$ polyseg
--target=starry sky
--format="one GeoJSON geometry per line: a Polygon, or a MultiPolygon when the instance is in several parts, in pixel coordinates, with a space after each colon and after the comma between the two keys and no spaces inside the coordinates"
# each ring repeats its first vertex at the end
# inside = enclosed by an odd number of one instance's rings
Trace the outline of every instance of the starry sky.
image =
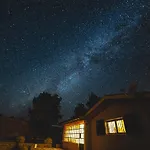
{"type": "Polygon", "coordinates": [[[120,92],[120,88],[127,88],[132,81],[137,81],[139,90],[150,90],[150,12],[150,0],[144,0],[70,0],[1,0],[0,3],[0,110],[3,114],[20,116],[24,115],[31,103],[34,96],[38,96],[39,93],[45,91],[52,93],[58,93],[62,98],[62,112],[67,119],[72,114],[74,106],[80,102],[86,102],[90,92],[93,92],[99,96],[120,92]]]}

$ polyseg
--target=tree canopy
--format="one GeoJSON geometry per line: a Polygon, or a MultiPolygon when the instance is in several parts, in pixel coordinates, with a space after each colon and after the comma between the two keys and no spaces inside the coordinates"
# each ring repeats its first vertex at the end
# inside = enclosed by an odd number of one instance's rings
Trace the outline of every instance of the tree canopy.
{"type": "Polygon", "coordinates": [[[95,95],[92,91],[89,96],[88,100],[86,104],[87,108],[90,109],[100,100],[100,96],[99,98],[96,94],[95,95]]]}
{"type": "Polygon", "coordinates": [[[85,115],[87,111],[93,107],[100,99],[100,97],[99,97],[92,92],[89,94],[88,102],[87,100],[86,105],[82,104],[84,103],[77,103],[77,104],[74,109],[74,113],[72,118],[71,116],[72,119],[80,117],[85,115]]]}
{"type": "Polygon", "coordinates": [[[74,113],[74,114],[72,118],[77,118],[83,116],[84,116],[87,111],[87,109],[83,103],[79,103],[75,106],[74,113]]]}
{"type": "Polygon", "coordinates": [[[60,108],[61,109],[60,103],[62,99],[56,94],[53,95],[46,92],[42,92],[44,93],[40,93],[39,96],[34,98],[33,101],[33,107],[34,108],[30,109],[29,114],[31,128],[33,132],[34,135],[43,136],[51,136],[52,132],[52,125],[58,124],[59,120],[63,117],[62,116],[60,112],[60,108]]]}

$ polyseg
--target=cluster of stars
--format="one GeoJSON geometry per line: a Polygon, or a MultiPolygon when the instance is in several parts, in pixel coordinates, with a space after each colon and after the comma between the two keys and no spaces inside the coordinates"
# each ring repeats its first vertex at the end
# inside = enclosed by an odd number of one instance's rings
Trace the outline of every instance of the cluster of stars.
{"type": "Polygon", "coordinates": [[[131,81],[135,79],[139,80],[146,76],[142,84],[146,87],[149,80],[149,62],[147,57],[140,54],[144,53],[149,54],[150,43],[148,34],[144,31],[142,22],[141,21],[143,16],[148,14],[149,5],[150,3],[145,0],[120,0],[116,1],[112,0],[99,1],[101,0],[91,1],[84,1],[75,0],[71,1],[67,0],[63,1],[33,0],[22,0],[15,3],[8,2],[7,6],[7,10],[2,9],[4,13],[0,27],[1,32],[0,43],[0,71],[1,75],[0,82],[0,108],[5,106],[6,103],[9,103],[11,113],[19,114],[14,110],[21,107],[20,112],[31,104],[33,97],[44,91],[58,93],[63,99],[63,113],[67,116],[78,102],[85,102],[90,91],[100,95],[114,92],[118,92],[120,88],[124,87],[131,81]],[[145,60],[141,63],[135,60],[140,57],[145,60]],[[68,108],[66,105],[69,103],[68,108]],[[138,63],[139,69],[137,68],[138,63]]]}

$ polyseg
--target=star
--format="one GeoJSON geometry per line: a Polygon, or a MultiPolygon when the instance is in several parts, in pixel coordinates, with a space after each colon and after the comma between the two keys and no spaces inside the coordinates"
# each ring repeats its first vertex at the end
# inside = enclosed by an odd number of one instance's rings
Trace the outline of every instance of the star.
{"type": "Polygon", "coordinates": [[[145,0],[122,0],[116,1],[112,0],[98,1],[68,1],[29,0],[5,3],[7,7],[0,5],[1,12],[0,16],[1,20],[0,29],[1,33],[0,40],[0,107],[1,113],[19,115],[23,113],[26,108],[32,104],[32,99],[43,91],[47,91],[50,93],[57,93],[62,99],[62,112],[67,119],[71,115],[76,104],[80,102],[86,103],[87,97],[91,91],[100,96],[107,94],[120,92],[120,88],[127,88],[127,85],[135,79],[139,81],[139,90],[149,89],[149,68],[150,64],[149,57],[150,53],[149,20],[149,6],[145,0]],[[9,104],[9,110],[6,109],[9,104]]]}

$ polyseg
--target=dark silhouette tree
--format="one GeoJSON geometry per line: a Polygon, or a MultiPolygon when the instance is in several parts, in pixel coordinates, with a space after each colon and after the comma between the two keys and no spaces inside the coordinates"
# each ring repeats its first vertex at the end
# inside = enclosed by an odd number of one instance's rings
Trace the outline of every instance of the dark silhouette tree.
{"type": "Polygon", "coordinates": [[[89,96],[88,100],[86,104],[87,108],[90,109],[100,100],[100,97],[99,97],[92,92],[91,92],[89,96]]]}
{"type": "Polygon", "coordinates": [[[54,133],[52,132],[54,131],[52,127],[52,125],[56,125],[62,117],[60,110],[61,108],[60,103],[62,99],[57,95],[58,94],[52,95],[46,92],[44,92],[39,95],[39,96],[34,98],[33,101],[33,108],[29,110],[30,125],[30,129],[32,130],[33,135],[38,136],[47,137],[45,136],[50,136],[52,137],[54,133]]]}
{"type": "Polygon", "coordinates": [[[84,116],[87,111],[87,109],[83,103],[78,103],[75,107],[74,111],[74,115],[73,115],[72,119],[77,118],[84,116]]]}

